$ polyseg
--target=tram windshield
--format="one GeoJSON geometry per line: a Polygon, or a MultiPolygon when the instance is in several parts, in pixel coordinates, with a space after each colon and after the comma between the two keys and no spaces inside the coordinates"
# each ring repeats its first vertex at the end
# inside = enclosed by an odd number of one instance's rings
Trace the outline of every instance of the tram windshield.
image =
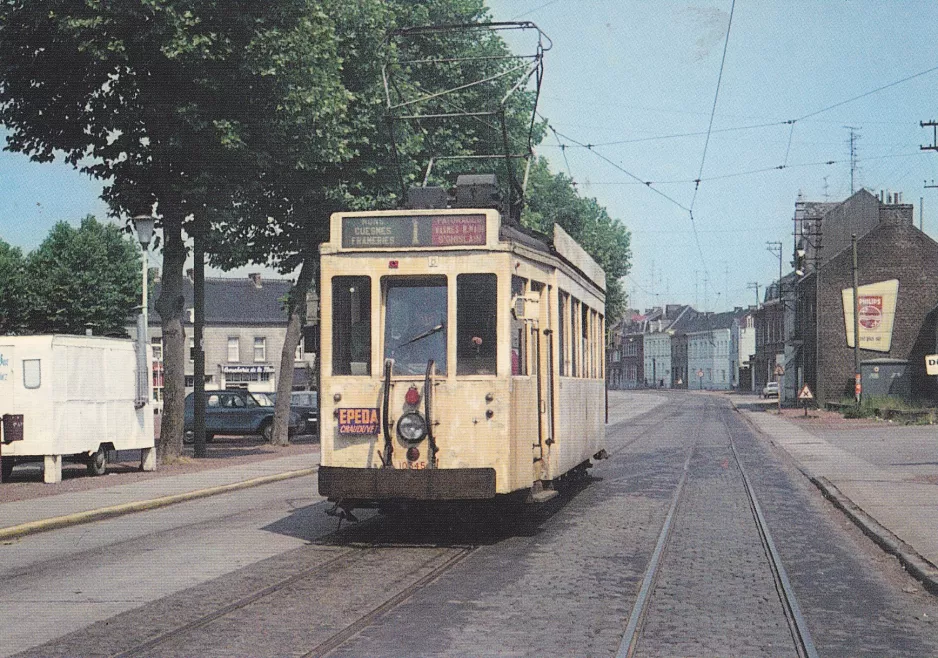
{"type": "Polygon", "coordinates": [[[446,346],[447,342],[447,290],[445,277],[429,277],[416,279],[386,279],[384,355],[385,359],[394,359],[393,375],[424,375],[430,358],[434,361],[437,374],[445,374],[447,370],[446,346]]]}

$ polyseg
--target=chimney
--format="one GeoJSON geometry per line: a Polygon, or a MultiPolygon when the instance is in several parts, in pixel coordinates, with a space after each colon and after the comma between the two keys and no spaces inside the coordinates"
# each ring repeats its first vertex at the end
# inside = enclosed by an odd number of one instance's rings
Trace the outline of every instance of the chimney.
{"type": "Polygon", "coordinates": [[[880,207],[879,214],[879,222],[896,225],[913,225],[914,213],[914,209],[912,204],[895,204],[880,207]]]}
{"type": "Polygon", "coordinates": [[[254,285],[258,289],[262,287],[261,274],[259,273],[250,273],[248,276],[254,285]]]}

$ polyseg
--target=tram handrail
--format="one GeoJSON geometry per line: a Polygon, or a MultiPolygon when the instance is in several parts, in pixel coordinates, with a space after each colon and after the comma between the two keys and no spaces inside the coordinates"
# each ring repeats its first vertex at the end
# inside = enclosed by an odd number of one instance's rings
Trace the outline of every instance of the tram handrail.
{"type": "Polygon", "coordinates": [[[433,359],[429,359],[425,375],[424,390],[424,396],[425,418],[427,426],[427,436],[429,449],[429,453],[427,463],[427,468],[435,468],[435,456],[437,452],[436,442],[433,433],[433,427],[431,411],[432,407],[432,400],[433,376],[435,368],[435,363],[433,359]]]}
{"type": "Polygon", "coordinates": [[[391,383],[391,375],[393,363],[393,359],[388,359],[385,361],[384,376],[384,392],[382,414],[382,423],[385,441],[384,456],[382,460],[384,468],[393,468],[392,460],[393,452],[393,444],[389,426],[390,391],[391,383]]]}

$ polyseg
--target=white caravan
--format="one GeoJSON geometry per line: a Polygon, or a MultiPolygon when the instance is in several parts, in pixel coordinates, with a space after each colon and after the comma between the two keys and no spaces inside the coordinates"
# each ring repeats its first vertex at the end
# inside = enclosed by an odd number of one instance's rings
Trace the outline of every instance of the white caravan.
{"type": "Polygon", "coordinates": [[[104,474],[110,450],[140,449],[142,470],[155,470],[154,421],[151,388],[151,356],[146,355],[147,372],[138,374],[135,344],[132,340],[89,336],[39,335],[35,336],[0,336],[0,415],[3,419],[0,437],[0,457],[3,479],[7,478],[16,462],[44,460],[44,482],[52,483],[61,481],[63,458],[83,461],[92,475],[104,474]]]}

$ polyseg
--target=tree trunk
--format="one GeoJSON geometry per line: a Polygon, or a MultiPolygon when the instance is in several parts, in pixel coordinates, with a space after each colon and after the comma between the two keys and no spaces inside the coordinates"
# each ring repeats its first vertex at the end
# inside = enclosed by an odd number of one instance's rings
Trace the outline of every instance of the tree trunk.
{"type": "Polygon", "coordinates": [[[288,310],[289,315],[286,335],[281,355],[272,436],[271,441],[273,445],[284,446],[289,445],[289,420],[290,398],[296,349],[300,341],[302,324],[308,288],[318,269],[318,255],[305,257],[298,277],[290,292],[288,310]]]}
{"type": "Polygon", "coordinates": [[[161,319],[164,367],[164,402],[160,436],[157,452],[160,463],[172,463],[182,454],[184,421],[186,339],[183,318],[185,303],[183,291],[183,273],[186,255],[186,249],[182,236],[181,220],[166,219],[164,214],[163,227],[163,268],[161,292],[155,306],[161,319]]]}

